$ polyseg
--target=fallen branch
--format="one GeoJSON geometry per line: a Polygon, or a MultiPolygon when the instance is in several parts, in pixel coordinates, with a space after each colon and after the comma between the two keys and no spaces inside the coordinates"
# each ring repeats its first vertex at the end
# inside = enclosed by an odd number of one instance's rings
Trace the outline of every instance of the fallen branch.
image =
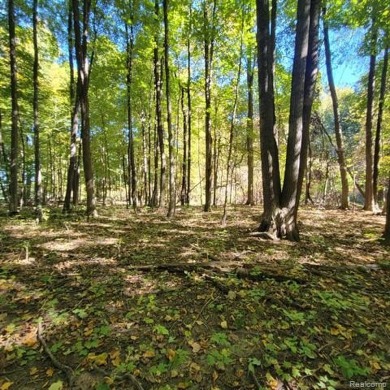
{"type": "MultiPolygon", "coordinates": [[[[237,277],[241,279],[248,279],[254,281],[262,281],[268,279],[273,279],[280,282],[289,281],[294,281],[300,284],[305,284],[309,281],[293,276],[272,273],[263,269],[259,269],[236,267],[226,267],[226,265],[221,262],[210,262],[206,263],[183,263],[133,266],[129,267],[131,270],[146,271],[165,271],[173,273],[185,274],[186,272],[197,271],[203,271],[208,270],[214,273],[225,275],[230,274],[236,274],[237,277]]],[[[229,290],[219,282],[217,288],[226,293],[229,290]]],[[[210,274],[206,279],[211,281],[216,285],[215,277],[214,279],[210,274]]]]}
{"type": "Polygon", "coordinates": [[[37,337],[43,348],[45,352],[48,356],[52,362],[55,367],[62,371],[66,375],[68,382],[70,388],[72,388],[74,380],[74,373],[72,368],[60,362],[52,353],[43,337],[42,332],[42,325],[40,321],[38,324],[37,335],[37,337]]]}

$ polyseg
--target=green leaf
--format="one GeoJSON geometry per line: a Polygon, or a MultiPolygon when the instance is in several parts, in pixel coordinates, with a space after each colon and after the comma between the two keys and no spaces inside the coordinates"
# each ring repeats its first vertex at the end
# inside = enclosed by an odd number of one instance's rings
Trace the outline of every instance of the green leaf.
{"type": "Polygon", "coordinates": [[[60,380],[52,384],[51,385],[49,388],[49,390],[62,390],[63,388],[63,382],[60,380]]]}

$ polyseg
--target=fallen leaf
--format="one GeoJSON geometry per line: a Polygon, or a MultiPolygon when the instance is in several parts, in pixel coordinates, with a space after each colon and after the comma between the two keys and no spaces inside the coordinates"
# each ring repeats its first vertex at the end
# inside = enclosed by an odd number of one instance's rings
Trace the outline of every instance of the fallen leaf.
{"type": "Polygon", "coordinates": [[[7,390],[12,386],[13,382],[8,381],[8,382],[3,383],[0,389],[3,390],[7,390]]]}
{"type": "Polygon", "coordinates": [[[148,350],[144,352],[143,355],[144,358],[153,358],[155,356],[155,352],[152,350],[148,350]]]}
{"type": "Polygon", "coordinates": [[[100,365],[106,365],[107,363],[107,359],[108,355],[107,353],[103,353],[98,355],[93,354],[95,353],[90,353],[87,358],[90,361],[94,363],[99,366],[100,365]]]}
{"type": "Polygon", "coordinates": [[[176,355],[176,351],[172,349],[170,349],[168,348],[166,353],[166,357],[167,357],[169,361],[172,361],[176,355]]]}
{"type": "Polygon", "coordinates": [[[48,390],[62,390],[63,388],[63,382],[60,380],[52,384],[51,385],[48,390]]]}
{"type": "Polygon", "coordinates": [[[46,374],[47,376],[52,377],[54,373],[54,369],[50,367],[51,368],[49,368],[46,370],[46,374]]]}
{"type": "Polygon", "coordinates": [[[201,349],[201,345],[199,343],[192,341],[190,341],[189,344],[191,346],[192,350],[194,353],[198,353],[201,349]]]}
{"type": "Polygon", "coordinates": [[[31,374],[29,375],[33,375],[36,374],[38,372],[38,368],[36,367],[31,367],[29,373],[31,374]]]}
{"type": "Polygon", "coordinates": [[[228,325],[226,320],[223,320],[220,324],[221,328],[226,329],[228,328],[228,325]]]}

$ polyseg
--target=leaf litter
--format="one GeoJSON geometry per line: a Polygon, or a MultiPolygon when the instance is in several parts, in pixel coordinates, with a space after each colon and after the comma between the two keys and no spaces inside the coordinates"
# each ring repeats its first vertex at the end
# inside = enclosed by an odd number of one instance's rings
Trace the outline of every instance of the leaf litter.
{"type": "Polygon", "coordinates": [[[215,389],[339,389],[348,387],[349,381],[388,383],[390,368],[389,277],[390,261],[389,250],[379,241],[385,218],[362,212],[304,209],[300,213],[302,241],[298,243],[264,241],[249,235],[261,210],[244,207],[231,208],[227,227],[220,227],[220,210],[205,214],[195,207],[181,209],[173,220],[168,220],[159,211],[143,211],[137,214],[118,208],[102,209],[98,219],[88,223],[78,215],[64,216],[57,214],[39,226],[22,217],[11,220],[1,216],[0,255],[0,389],[215,389]]]}

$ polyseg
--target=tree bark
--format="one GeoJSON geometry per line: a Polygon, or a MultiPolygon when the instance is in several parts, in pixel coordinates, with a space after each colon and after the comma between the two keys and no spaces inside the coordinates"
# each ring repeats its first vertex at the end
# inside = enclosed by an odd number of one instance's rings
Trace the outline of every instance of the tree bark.
{"type": "Polygon", "coordinates": [[[40,138],[39,115],[39,62],[38,39],[38,0],[33,0],[33,39],[34,53],[33,76],[33,117],[34,139],[35,174],[35,204],[37,220],[40,222],[42,221],[42,178],[40,154],[40,138]]]}
{"type": "Polygon", "coordinates": [[[373,153],[372,148],[373,142],[372,138],[373,118],[374,90],[375,85],[376,51],[377,32],[375,26],[375,22],[373,19],[372,24],[371,49],[369,73],[368,77],[367,94],[366,123],[365,122],[366,136],[366,143],[365,147],[366,157],[366,167],[365,190],[365,199],[364,210],[373,211],[374,209],[373,186],[373,153]]]}
{"type": "Polygon", "coordinates": [[[169,199],[167,217],[171,218],[175,215],[176,199],[175,170],[174,140],[172,125],[172,113],[170,89],[170,78],[169,55],[169,23],[168,18],[169,4],[169,0],[163,0],[164,28],[164,49],[165,71],[166,102],[167,106],[167,115],[168,137],[169,172],[169,199]]]}
{"type": "Polygon", "coordinates": [[[9,37],[10,73],[11,95],[12,112],[11,125],[11,143],[10,164],[9,203],[9,212],[11,216],[19,213],[19,187],[18,183],[19,175],[19,116],[18,93],[18,76],[16,62],[16,43],[15,20],[15,13],[14,0],[8,0],[8,17],[9,37]]]}
{"type": "Polygon", "coordinates": [[[348,184],[347,173],[344,150],[344,145],[338,105],[338,99],[333,76],[332,62],[329,38],[328,24],[326,18],[326,6],[323,7],[324,25],[324,40],[326,63],[328,82],[332,100],[333,113],[334,119],[334,127],[336,139],[338,162],[339,166],[342,190],[341,193],[341,209],[348,209],[349,205],[349,188],[348,184]]]}
{"type": "Polygon", "coordinates": [[[321,0],[311,0],[310,5],[310,21],[308,43],[308,54],[306,64],[304,91],[303,113],[302,134],[302,140],[299,171],[297,187],[297,204],[294,213],[295,224],[296,226],[297,215],[302,191],[303,183],[307,167],[307,159],[310,140],[310,127],[312,115],[312,107],[315,96],[315,88],[318,74],[319,52],[319,27],[321,7],[321,0]]]}
{"type": "MultiPolygon", "coordinates": [[[[8,173],[9,169],[9,163],[7,153],[5,149],[5,146],[3,138],[2,117],[2,113],[0,109],[0,152],[2,156],[1,161],[3,162],[4,166],[4,180],[7,187],[9,184],[9,175],[8,173]]],[[[3,182],[1,182],[1,186],[4,199],[7,204],[9,201],[9,188],[4,186],[3,182]]]]}
{"type": "Polygon", "coordinates": [[[379,170],[380,150],[381,132],[382,128],[383,114],[385,102],[386,92],[387,77],[388,59],[389,47],[386,47],[385,50],[383,62],[383,66],[381,78],[380,95],[379,97],[378,112],[376,131],[374,149],[373,175],[373,200],[375,205],[376,211],[379,211],[378,200],[378,184],[379,170]]]}
{"type": "Polygon", "coordinates": [[[162,116],[162,73],[159,50],[159,27],[160,9],[159,0],[155,0],[155,16],[158,24],[157,27],[157,31],[155,37],[155,47],[153,52],[155,93],[156,103],[156,114],[157,130],[160,161],[160,184],[158,194],[158,206],[161,207],[165,205],[166,181],[166,161],[164,139],[164,132],[162,116]]]}
{"type": "Polygon", "coordinates": [[[189,29],[187,41],[187,114],[188,136],[188,143],[187,166],[187,184],[186,195],[187,193],[186,204],[189,205],[190,203],[191,181],[192,145],[191,143],[192,139],[192,111],[191,88],[191,47],[190,36],[192,29],[192,7],[190,1],[189,12],[189,29]]]}
{"type": "Polygon", "coordinates": [[[258,53],[258,67],[260,126],[260,136],[261,158],[264,210],[259,228],[259,231],[264,232],[275,229],[273,218],[275,211],[279,208],[281,191],[278,149],[278,144],[275,131],[274,97],[273,74],[274,66],[270,52],[272,52],[274,45],[271,38],[270,24],[271,20],[268,0],[257,0],[257,21],[258,31],[257,35],[258,53]]]}
{"type": "Polygon", "coordinates": [[[386,223],[384,232],[383,236],[386,242],[386,243],[390,244],[390,178],[389,176],[388,184],[386,202],[386,223]]]}
{"type": "Polygon", "coordinates": [[[80,20],[79,0],[73,0],[73,9],[75,40],[76,56],[78,71],[77,91],[79,99],[81,116],[81,131],[84,175],[86,184],[87,202],[87,217],[93,217],[97,216],[94,189],[94,176],[92,162],[90,138],[89,98],[88,92],[89,90],[89,78],[90,74],[89,63],[87,52],[89,19],[90,15],[91,0],[83,0],[82,24],[80,20]]]}
{"type": "Polygon", "coordinates": [[[247,137],[246,141],[247,153],[247,159],[248,173],[247,178],[248,182],[247,193],[247,198],[246,205],[254,205],[254,191],[253,187],[254,179],[254,150],[253,146],[254,142],[253,103],[253,83],[254,75],[252,59],[252,54],[251,49],[247,56],[247,90],[248,94],[247,107],[247,137]]]}
{"type": "Polygon", "coordinates": [[[135,211],[138,207],[137,186],[137,176],[134,151],[133,117],[132,110],[132,91],[133,69],[133,60],[134,38],[134,29],[133,25],[134,15],[132,0],[129,1],[130,11],[130,27],[127,22],[125,22],[127,57],[127,73],[126,77],[127,91],[127,114],[128,136],[128,162],[130,182],[129,184],[131,203],[135,211]]]}
{"type": "MultiPolygon", "coordinates": [[[[188,200],[188,195],[187,191],[188,187],[187,182],[187,175],[188,171],[187,167],[188,161],[188,122],[187,124],[188,115],[186,110],[184,101],[185,93],[185,88],[181,86],[181,97],[180,102],[182,111],[183,119],[183,148],[182,171],[182,178],[180,198],[180,202],[182,206],[188,203],[187,198],[188,200]]],[[[188,111],[188,106],[187,109],[188,111]]]]}
{"type": "Polygon", "coordinates": [[[216,0],[213,0],[213,7],[212,9],[211,22],[208,7],[207,0],[204,0],[203,6],[204,20],[204,51],[205,73],[204,87],[205,101],[205,135],[206,151],[205,174],[205,198],[204,211],[207,212],[211,211],[212,191],[212,152],[213,144],[211,122],[211,100],[212,78],[212,70],[215,34],[215,24],[216,4],[216,0]]]}
{"type": "Polygon", "coordinates": [[[70,153],[67,177],[67,185],[64,202],[63,212],[66,213],[71,211],[71,206],[72,194],[73,192],[73,200],[72,202],[73,206],[77,206],[78,193],[77,195],[78,187],[78,181],[79,177],[78,173],[77,154],[77,134],[79,123],[79,100],[78,95],[75,90],[74,63],[73,52],[74,48],[73,33],[73,11],[72,0],[69,0],[68,8],[68,45],[69,67],[69,73],[70,77],[69,86],[69,94],[70,104],[73,108],[71,113],[70,122],[70,153]]]}

